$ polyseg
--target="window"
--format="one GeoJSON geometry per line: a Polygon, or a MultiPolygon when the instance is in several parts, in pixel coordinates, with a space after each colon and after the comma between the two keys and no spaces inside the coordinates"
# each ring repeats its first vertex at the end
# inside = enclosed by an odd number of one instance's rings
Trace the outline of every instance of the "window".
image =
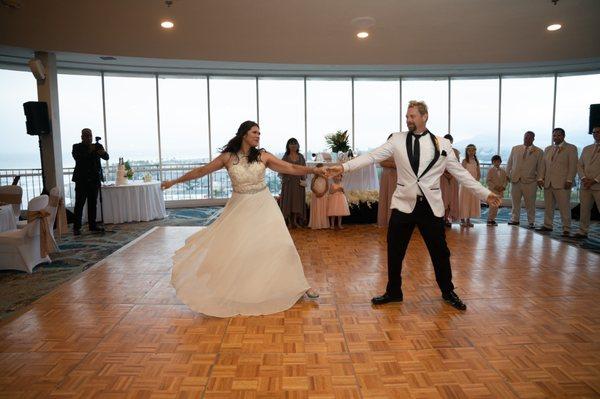
{"type": "MultiPolygon", "coordinates": [[[[307,79],[307,129],[308,143],[307,143],[309,159],[312,153],[324,152],[330,152],[325,140],[325,136],[339,130],[343,131],[348,130],[348,135],[352,137],[352,89],[350,79],[307,79]]],[[[352,147],[351,139],[349,139],[349,146],[352,147]]]]}
{"type": "Polygon", "coordinates": [[[402,79],[402,113],[403,119],[402,130],[407,130],[404,117],[407,111],[409,101],[414,100],[425,101],[428,106],[429,116],[427,124],[428,129],[434,134],[443,136],[448,133],[448,78],[441,79],[402,79]]]}
{"type": "Polygon", "coordinates": [[[81,129],[86,128],[91,128],[93,136],[104,137],[104,129],[102,99],[102,79],[100,74],[89,75],[77,74],[58,74],[60,123],[61,129],[61,143],[63,163],[64,168],[75,167],[75,162],[71,153],[73,144],[81,142],[81,129]]]}
{"type": "MultiPolygon", "coordinates": [[[[454,148],[458,149],[462,157],[468,144],[475,144],[480,162],[490,163],[493,155],[497,154],[498,148],[498,123],[499,101],[499,78],[494,78],[480,79],[452,79],[451,84],[451,133],[454,139],[454,148]]],[[[507,160],[503,158],[503,163],[507,160]]]]}
{"type": "Polygon", "coordinates": [[[523,143],[523,136],[526,131],[531,130],[536,134],[534,144],[542,150],[551,143],[554,86],[554,76],[544,77],[520,77],[502,78],[501,130],[500,145],[500,156],[507,161],[512,147],[523,143]]]}
{"type": "MultiPolygon", "coordinates": [[[[29,136],[26,132],[26,127],[23,103],[29,101],[38,101],[36,81],[30,71],[0,70],[0,108],[0,169],[40,168],[40,154],[37,136],[29,136]]],[[[2,184],[12,184],[12,178],[10,182],[2,182],[2,184]]]]}
{"type": "Polygon", "coordinates": [[[259,108],[261,132],[261,139],[260,146],[279,157],[283,156],[287,140],[292,137],[296,138],[300,144],[300,151],[304,153],[305,147],[304,89],[304,79],[259,78],[259,108]]]}
{"type": "Polygon", "coordinates": [[[600,74],[589,74],[591,75],[568,76],[559,76],[557,82],[557,92],[556,107],[555,126],[565,129],[566,135],[566,141],[571,143],[577,146],[580,154],[583,147],[593,143],[593,138],[589,133],[589,108],[591,104],[596,104],[600,103],[600,74]]]}
{"type": "Polygon", "coordinates": [[[211,136],[213,158],[219,155],[219,148],[225,146],[230,139],[235,135],[241,123],[247,120],[257,121],[256,94],[256,82],[255,78],[243,78],[229,77],[225,78],[217,77],[209,77],[210,89],[211,136]]]}
{"type": "Polygon", "coordinates": [[[107,132],[106,142],[111,164],[116,164],[120,156],[139,166],[133,170],[141,171],[144,164],[157,164],[159,156],[158,147],[157,113],[156,94],[156,82],[155,77],[131,76],[105,76],[106,120],[107,132]]]}
{"type": "Polygon", "coordinates": [[[159,96],[161,155],[163,164],[199,163],[209,161],[208,110],[207,97],[207,83],[205,77],[192,78],[174,77],[159,77],[159,96]]]}
{"type": "Polygon", "coordinates": [[[396,132],[400,131],[400,106],[399,79],[384,80],[362,79],[356,79],[354,82],[354,100],[355,104],[354,109],[355,123],[354,146],[357,153],[365,152],[373,149],[379,146],[385,142],[390,133],[396,132]]]}

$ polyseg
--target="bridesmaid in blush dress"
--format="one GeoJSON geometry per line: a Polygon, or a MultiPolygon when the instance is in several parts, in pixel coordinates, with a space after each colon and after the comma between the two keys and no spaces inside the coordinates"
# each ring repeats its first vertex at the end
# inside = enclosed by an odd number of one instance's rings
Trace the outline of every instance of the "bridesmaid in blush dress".
{"type": "MultiPolygon", "coordinates": [[[[461,219],[461,227],[474,227],[470,219],[474,217],[479,217],[481,214],[481,207],[479,198],[473,194],[467,189],[461,186],[459,190],[459,196],[460,210],[459,215],[461,219]]],[[[481,177],[479,162],[476,156],[476,145],[470,144],[466,147],[465,154],[465,158],[462,162],[463,167],[477,180],[479,181],[481,177]]]]}
{"type": "MultiPolygon", "coordinates": [[[[395,162],[393,157],[391,157],[380,163],[382,170],[380,180],[377,223],[379,227],[387,227],[388,225],[391,214],[391,200],[397,185],[397,175],[395,162]]],[[[388,140],[393,136],[391,135],[388,138],[388,140]]]]}
{"type": "MultiPolygon", "coordinates": [[[[446,227],[451,227],[453,221],[457,221],[459,218],[459,185],[456,179],[446,170],[440,178],[440,188],[445,210],[445,214],[444,218],[446,227]]],[[[458,161],[460,156],[459,151],[453,148],[453,153],[458,161]]],[[[453,138],[449,133],[443,137],[453,143],[453,138]]]]}

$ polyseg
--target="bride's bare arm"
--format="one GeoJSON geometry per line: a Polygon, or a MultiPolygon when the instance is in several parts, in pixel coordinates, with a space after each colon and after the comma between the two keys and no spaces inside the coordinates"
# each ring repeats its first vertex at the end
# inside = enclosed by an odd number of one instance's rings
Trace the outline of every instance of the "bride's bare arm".
{"type": "Polygon", "coordinates": [[[265,164],[269,168],[279,173],[290,175],[302,176],[307,174],[311,174],[324,175],[324,168],[311,167],[300,165],[292,164],[284,161],[265,151],[261,153],[261,159],[265,164]]]}
{"type": "Polygon", "coordinates": [[[176,184],[182,183],[186,181],[197,179],[216,171],[224,167],[226,163],[230,156],[230,154],[226,153],[222,153],[216,158],[208,164],[195,168],[178,178],[173,180],[164,181],[160,184],[162,189],[167,189],[176,184]]]}

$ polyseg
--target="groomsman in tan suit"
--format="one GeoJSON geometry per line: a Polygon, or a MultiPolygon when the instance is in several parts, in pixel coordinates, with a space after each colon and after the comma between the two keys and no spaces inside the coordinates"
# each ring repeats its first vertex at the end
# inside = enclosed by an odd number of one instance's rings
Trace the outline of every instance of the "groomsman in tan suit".
{"type": "Polygon", "coordinates": [[[595,143],[584,147],[578,162],[578,172],[581,180],[580,199],[580,227],[579,232],[574,236],[577,238],[587,238],[591,214],[591,210],[595,201],[597,207],[600,211],[600,126],[593,128],[592,132],[595,143]]]}
{"type": "Polygon", "coordinates": [[[563,231],[562,235],[568,238],[569,234],[571,221],[571,211],[570,202],[571,190],[577,170],[577,162],[578,158],[577,147],[564,141],[565,137],[565,131],[561,128],[554,128],[552,135],[554,144],[547,147],[544,152],[544,159],[541,178],[544,185],[545,211],[544,224],[538,231],[552,231],[554,210],[557,203],[560,212],[563,231]]]}
{"type": "Polygon", "coordinates": [[[543,151],[538,147],[533,144],[536,135],[531,131],[527,131],[524,135],[523,145],[514,146],[511,151],[507,164],[506,171],[512,184],[511,192],[512,204],[511,220],[507,223],[510,225],[520,225],[520,220],[521,198],[523,197],[527,211],[528,227],[535,228],[535,205],[538,181],[541,179],[541,175],[543,164],[543,151]]]}

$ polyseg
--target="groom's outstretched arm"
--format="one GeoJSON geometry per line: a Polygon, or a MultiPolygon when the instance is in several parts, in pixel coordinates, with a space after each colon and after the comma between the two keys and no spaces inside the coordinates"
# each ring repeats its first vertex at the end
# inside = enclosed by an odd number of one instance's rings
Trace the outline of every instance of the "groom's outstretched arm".
{"type": "Polygon", "coordinates": [[[388,139],[384,144],[372,151],[366,154],[364,154],[341,165],[336,165],[336,166],[327,168],[330,176],[328,177],[332,177],[341,173],[359,169],[368,165],[381,162],[392,156],[394,151],[393,146],[392,139],[388,139]]]}

